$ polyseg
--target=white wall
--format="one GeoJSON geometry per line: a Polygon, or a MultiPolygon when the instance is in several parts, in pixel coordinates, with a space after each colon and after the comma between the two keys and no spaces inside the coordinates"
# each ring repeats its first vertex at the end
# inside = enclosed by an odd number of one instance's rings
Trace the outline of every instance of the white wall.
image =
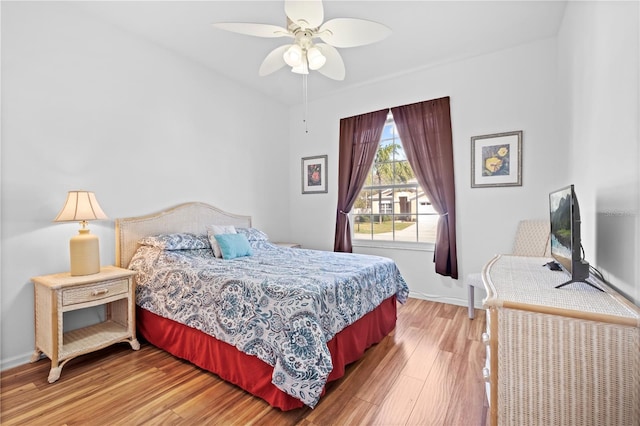
{"type": "MultiPolygon", "coordinates": [[[[494,254],[510,252],[518,220],[526,218],[546,218],[548,214],[548,193],[567,184],[569,175],[563,166],[569,147],[559,138],[556,98],[557,89],[556,48],[555,39],[548,39],[511,49],[408,73],[389,80],[369,84],[309,103],[308,117],[309,133],[305,135],[302,123],[302,107],[292,108],[290,123],[290,176],[292,236],[306,247],[331,250],[333,246],[337,197],[334,184],[337,180],[339,124],[341,118],[389,107],[447,96],[451,98],[457,213],[458,255],[460,281],[435,275],[431,252],[399,250],[354,249],[353,251],[384,255],[395,259],[407,281],[413,296],[466,305],[466,290],[463,286],[464,274],[478,271],[494,254]],[[523,186],[503,188],[470,188],[470,137],[475,136],[523,129],[523,186]],[[329,154],[329,194],[302,195],[300,189],[300,157],[321,154],[329,154]]],[[[323,78],[312,74],[308,85],[314,84],[312,78],[323,78]]],[[[484,294],[478,294],[478,303],[484,294]]]]}
{"type": "Polygon", "coordinates": [[[640,10],[638,2],[569,2],[559,35],[559,63],[563,124],[562,129],[563,139],[569,143],[572,166],[571,180],[575,185],[580,204],[582,220],[582,237],[587,260],[604,272],[607,279],[636,303],[640,305],[640,143],[639,110],[640,97],[639,34],[640,10]]]}
{"type": "MultiPolygon", "coordinates": [[[[92,189],[111,221],[91,222],[91,231],[100,237],[101,263],[114,264],[114,218],[145,214],[187,201],[205,201],[231,212],[253,215],[255,224],[276,239],[288,239],[288,193],[273,189],[285,187],[289,182],[288,159],[288,109],[142,39],[92,19],[65,3],[2,2],[2,193],[1,352],[2,368],[26,362],[33,350],[33,290],[29,277],[68,270],[68,240],[77,232],[78,224],[52,224],[70,189],[92,189]]],[[[97,319],[97,311],[70,317],[72,327],[97,319]]]]}

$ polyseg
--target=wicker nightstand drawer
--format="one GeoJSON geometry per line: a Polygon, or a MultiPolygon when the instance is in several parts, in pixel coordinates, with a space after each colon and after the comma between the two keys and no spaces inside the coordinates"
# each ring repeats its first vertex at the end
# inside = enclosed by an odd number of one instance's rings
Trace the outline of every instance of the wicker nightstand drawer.
{"type": "Polygon", "coordinates": [[[98,300],[121,294],[126,295],[129,289],[128,279],[118,280],[108,281],[92,285],[83,286],[69,289],[63,290],[62,295],[62,304],[65,306],[98,300]]]}

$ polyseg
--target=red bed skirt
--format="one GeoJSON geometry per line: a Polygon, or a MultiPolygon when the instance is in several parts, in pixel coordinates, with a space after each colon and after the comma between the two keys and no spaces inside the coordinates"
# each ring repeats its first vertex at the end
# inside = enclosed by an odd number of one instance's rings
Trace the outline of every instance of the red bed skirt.
{"type": "MultiPolygon", "coordinates": [[[[137,329],[139,334],[150,343],[180,358],[187,360],[204,369],[214,373],[226,381],[233,383],[254,395],[263,399],[273,406],[285,411],[304,406],[301,401],[283,392],[271,383],[273,367],[254,356],[245,354],[232,346],[198,330],[159,316],[137,306],[137,329]]],[[[380,341],[395,328],[396,320],[396,297],[392,296],[384,301],[373,311],[343,330],[328,342],[334,368],[329,376],[328,381],[336,380],[344,375],[346,365],[355,361],[361,357],[367,348],[380,341]]]]}

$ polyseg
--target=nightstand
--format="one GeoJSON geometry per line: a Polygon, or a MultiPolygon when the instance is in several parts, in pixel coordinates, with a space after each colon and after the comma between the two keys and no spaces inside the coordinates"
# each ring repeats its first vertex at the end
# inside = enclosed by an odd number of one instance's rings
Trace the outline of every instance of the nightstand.
{"type": "Polygon", "coordinates": [[[51,359],[51,368],[48,378],[50,384],[59,379],[63,366],[72,358],[98,350],[119,342],[128,342],[134,351],[141,348],[136,338],[135,319],[135,271],[109,266],[100,268],[100,273],[83,276],[71,276],[69,272],[40,276],[32,278],[34,285],[35,319],[35,350],[30,362],[38,361],[42,352],[51,359]],[[104,305],[105,317],[104,322],[67,332],[63,332],[64,312],[104,305]]]}
{"type": "Polygon", "coordinates": [[[279,242],[274,242],[274,244],[281,247],[292,248],[301,248],[301,245],[297,243],[279,242]]]}

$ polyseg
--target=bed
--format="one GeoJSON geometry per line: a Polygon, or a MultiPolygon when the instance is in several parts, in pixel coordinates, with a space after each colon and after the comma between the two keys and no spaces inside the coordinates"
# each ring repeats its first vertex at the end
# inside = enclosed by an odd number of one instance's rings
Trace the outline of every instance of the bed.
{"type": "Polygon", "coordinates": [[[264,233],[251,227],[251,217],[228,213],[206,203],[186,203],[158,213],[116,220],[116,265],[137,271],[136,316],[138,334],[150,343],[219,376],[284,411],[306,406],[314,407],[324,393],[326,383],[344,376],[345,366],[359,359],[367,348],[377,343],[395,328],[397,302],[405,302],[409,289],[393,261],[382,257],[329,252],[283,247],[273,244],[264,233]],[[211,225],[233,231],[237,235],[212,235],[211,225]],[[218,242],[224,257],[216,258],[211,246],[218,242]]]}

